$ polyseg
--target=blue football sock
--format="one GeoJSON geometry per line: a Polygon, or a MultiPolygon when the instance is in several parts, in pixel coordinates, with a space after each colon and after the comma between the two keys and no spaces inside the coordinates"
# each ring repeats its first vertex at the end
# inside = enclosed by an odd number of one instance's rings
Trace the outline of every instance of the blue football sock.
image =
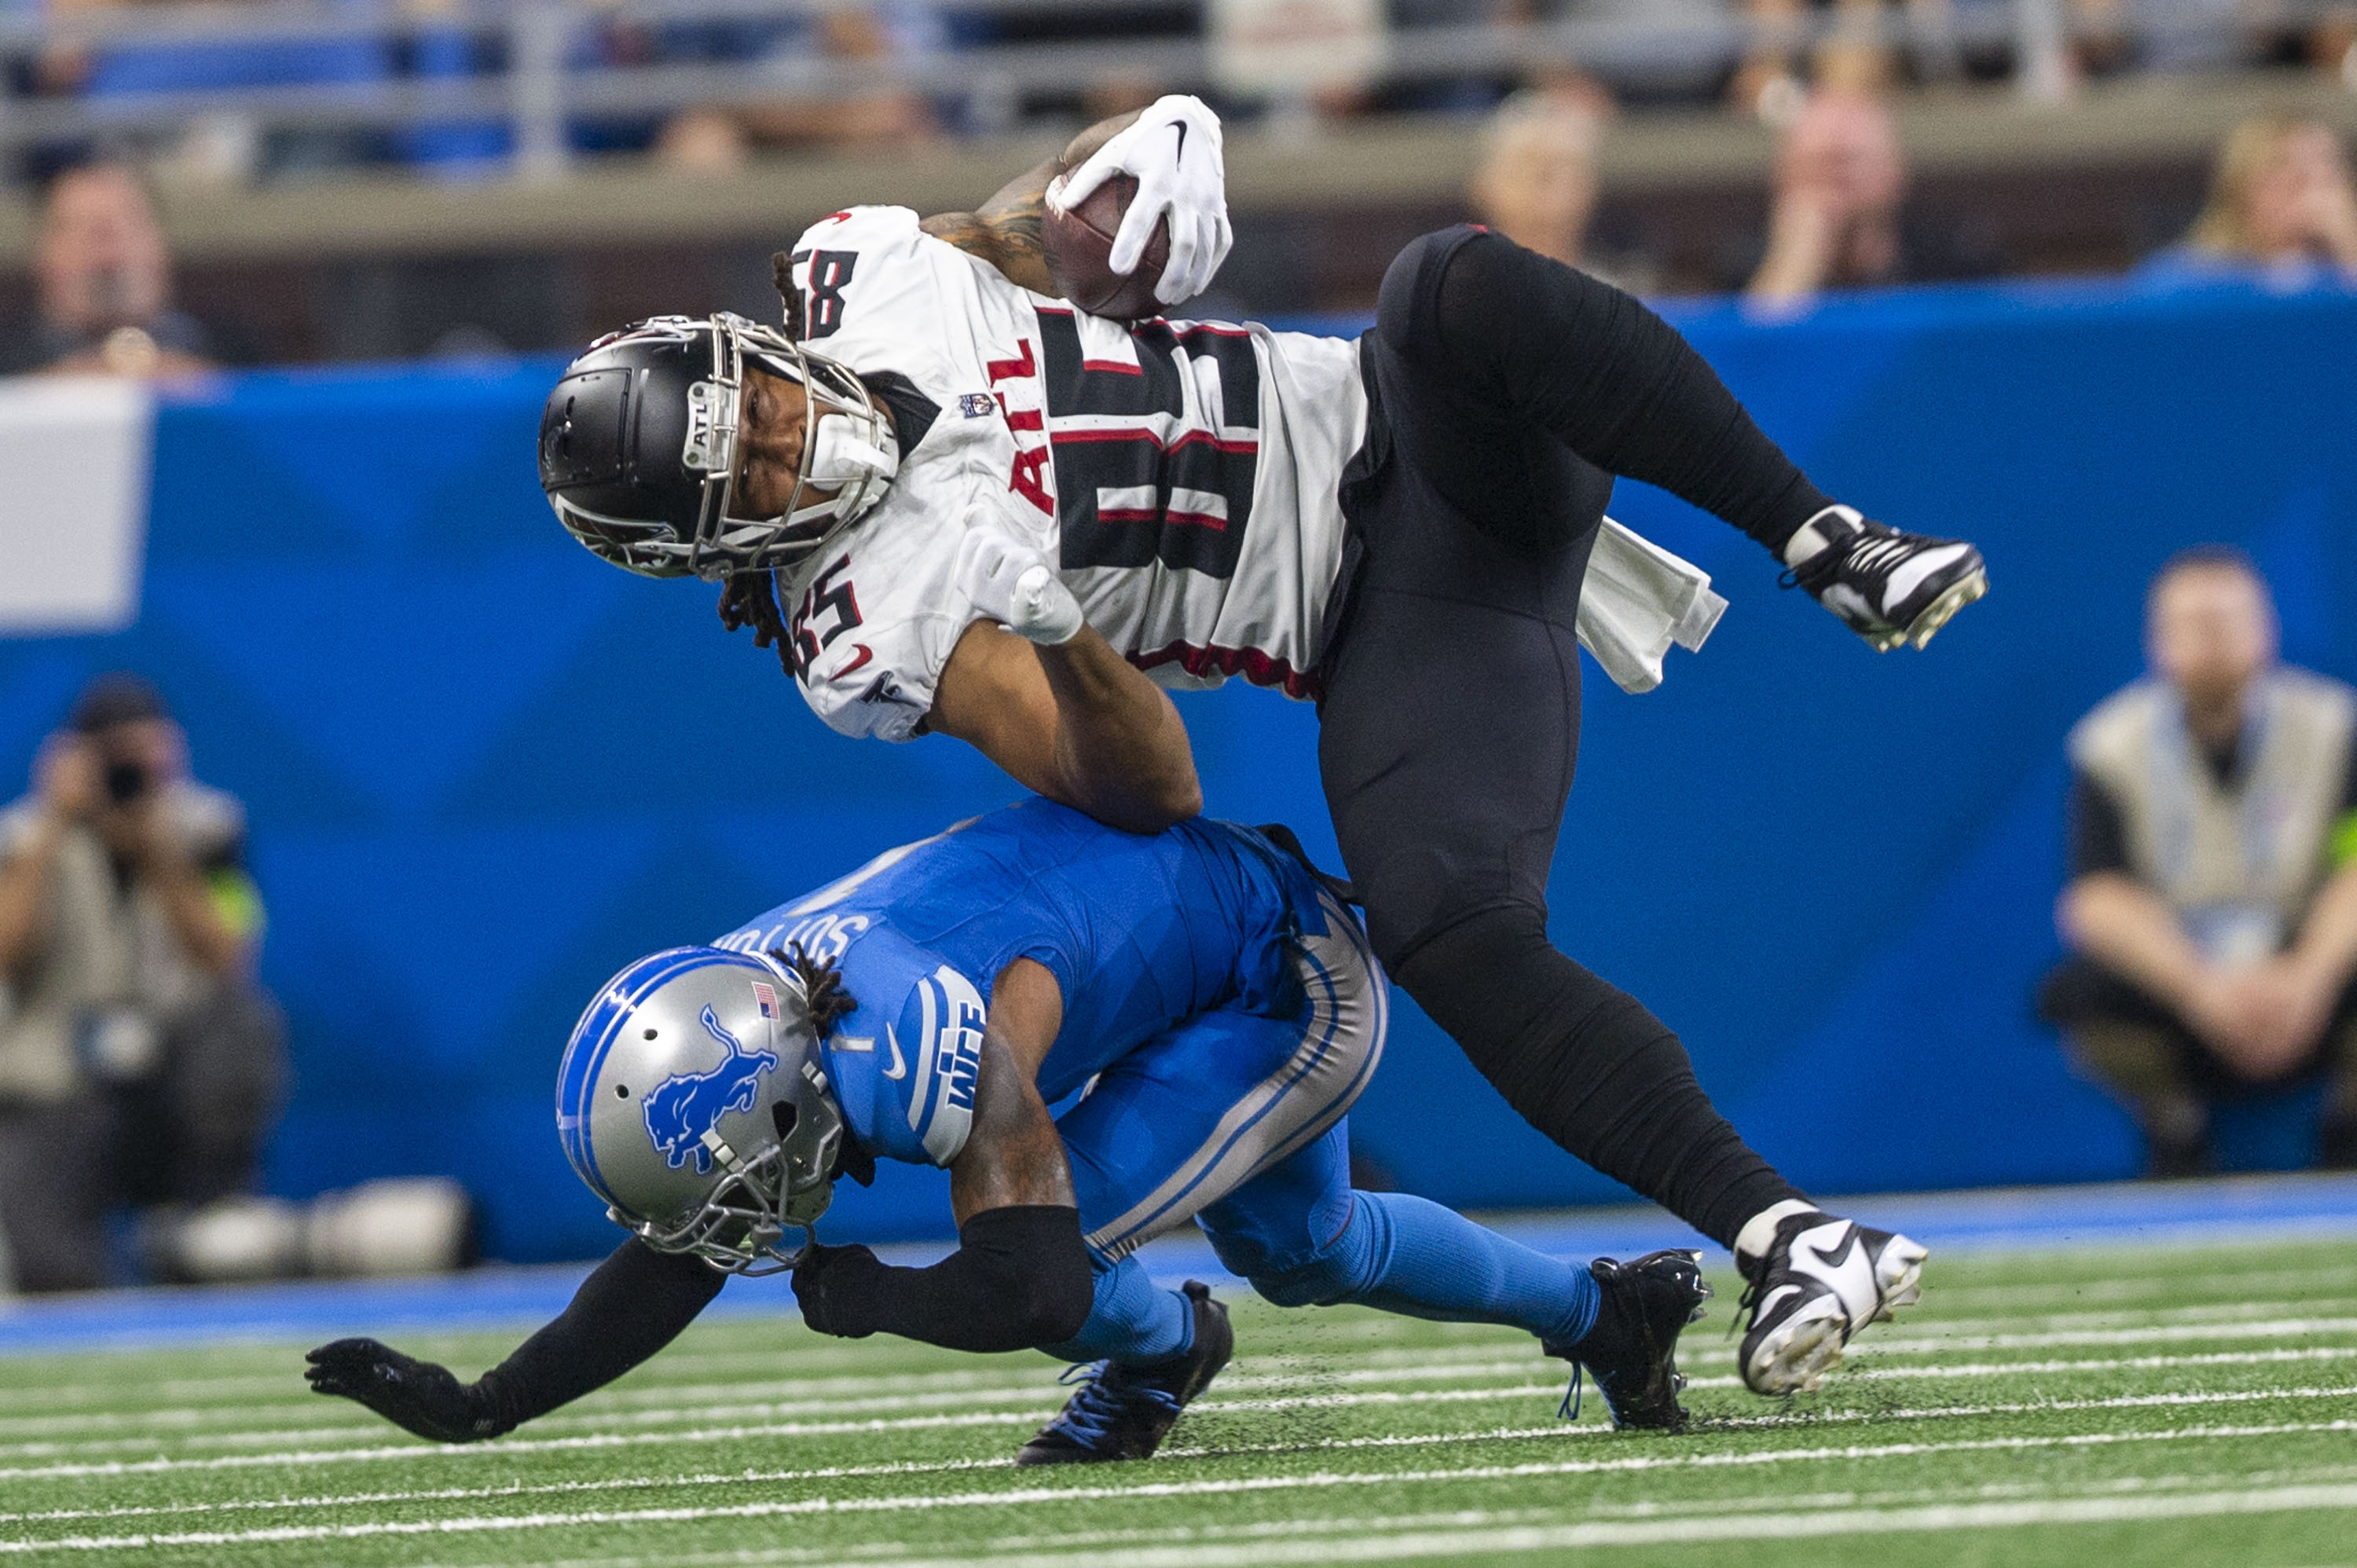
{"type": "Polygon", "coordinates": [[[1128,1257],[1095,1273],[1094,1308],[1078,1336],[1061,1345],[1042,1348],[1046,1353],[1075,1363],[1104,1359],[1136,1361],[1158,1359],[1187,1351],[1192,1345],[1194,1315],[1190,1303],[1179,1293],[1157,1287],[1136,1258],[1128,1257]]]}
{"type": "Polygon", "coordinates": [[[1440,1205],[1403,1194],[1352,1192],[1352,1216],[1345,1233],[1365,1228],[1359,1277],[1369,1281],[1351,1299],[1381,1309],[1432,1320],[1487,1322],[1521,1327],[1552,1344],[1568,1344],[1585,1336],[1593,1326],[1601,1298],[1598,1287],[1586,1267],[1555,1260],[1495,1233],[1440,1205]]]}

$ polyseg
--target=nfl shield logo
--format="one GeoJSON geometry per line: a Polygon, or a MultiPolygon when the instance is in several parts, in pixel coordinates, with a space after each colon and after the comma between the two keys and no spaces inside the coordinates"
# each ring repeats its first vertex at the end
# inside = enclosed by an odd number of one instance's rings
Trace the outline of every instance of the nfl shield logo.
{"type": "Polygon", "coordinates": [[[778,1015],[776,995],[773,987],[765,983],[755,982],[751,983],[760,1015],[766,1018],[775,1019],[778,1015]]]}

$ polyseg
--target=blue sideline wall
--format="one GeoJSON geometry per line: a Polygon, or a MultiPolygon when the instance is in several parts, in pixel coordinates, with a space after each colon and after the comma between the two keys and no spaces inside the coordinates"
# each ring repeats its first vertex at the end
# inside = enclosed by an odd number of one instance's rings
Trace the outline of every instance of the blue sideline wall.
{"type": "MultiPolygon", "coordinates": [[[[1690,1044],[1704,1082],[1765,1153],[1808,1187],[1849,1191],[2123,1176],[2136,1156],[2124,1119],[2064,1070],[2027,996],[2054,950],[2064,731],[2081,712],[2137,671],[2140,585],[2169,551],[2209,538],[2244,543],[2276,578],[2293,658],[2357,677],[2357,300],[2211,294],[2157,301],[2070,286],[1858,297],[1770,328],[1716,305],[1677,307],[1677,320],[1824,488],[1912,528],[1978,540],[1995,590],[1926,653],[1877,657],[1799,595],[1778,593],[1771,563],[1735,533],[1642,487],[1623,485],[1616,514],[1709,568],[1734,604],[1702,657],[1678,656],[1662,691],[1629,699],[1590,669],[1583,762],[1553,882],[1554,929],[1566,949],[1649,1002],[1690,1044]]],[[[596,1253],[613,1236],[559,1155],[549,1085],[567,1027],[601,978],[642,950],[709,935],[880,850],[1010,798],[1009,784],[954,742],[855,746],[823,730],[766,654],[719,631],[706,587],[637,581],[591,560],[557,530],[535,490],[531,453],[546,366],[511,371],[258,374],[167,398],[158,411],[144,609],[124,635],[0,644],[0,771],[14,781],[91,671],[129,666],[160,679],[191,731],[199,774],[245,798],[271,922],[264,972],[291,1014],[300,1083],[270,1163],[274,1187],[299,1195],[385,1173],[450,1171],[487,1199],[498,1253],[523,1260],[596,1253]]],[[[1404,1005],[1386,1067],[1353,1120],[1362,1148],[1406,1187],[1465,1205],[1553,1205],[1622,1195],[1523,1128],[1425,1020],[1404,1005]]],[[[1239,686],[1183,701],[1215,812],[1292,822],[1330,864],[1308,708],[1239,686]]],[[[905,1171],[841,1202],[836,1235],[941,1233],[939,1178],[905,1171]]],[[[2298,1133],[2278,1133],[2260,1157],[2296,1158],[2298,1133]]]]}

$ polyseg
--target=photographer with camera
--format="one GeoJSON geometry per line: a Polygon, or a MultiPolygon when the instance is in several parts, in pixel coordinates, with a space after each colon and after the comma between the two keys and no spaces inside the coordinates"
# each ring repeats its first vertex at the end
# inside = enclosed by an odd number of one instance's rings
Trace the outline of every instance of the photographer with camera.
{"type": "Polygon", "coordinates": [[[251,1187],[285,1079],[283,1022],[251,974],[263,918],[260,901],[242,867],[243,809],[232,797],[188,778],[185,737],[154,687],[132,675],[102,675],[81,693],[68,725],[42,746],[31,794],[0,814],[0,1225],[16,1288],[29,1292],[97,1287],[107,1281],[104,1214],[117,1203],[187,1211],[251,1187]]]}

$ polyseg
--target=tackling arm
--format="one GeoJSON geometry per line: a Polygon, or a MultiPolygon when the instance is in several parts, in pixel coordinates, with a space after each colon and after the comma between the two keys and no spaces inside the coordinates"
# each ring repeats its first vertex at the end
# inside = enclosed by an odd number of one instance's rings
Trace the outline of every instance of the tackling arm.
{"type": "Polygon", "coordinates": [[[809,1326],[853,1338],[884,1331],[958,1349],[996,1352],[1059,1344],[1078,1334],[1093,1306],[1093,1280],[1063,1146],[1036,1086],[1036,1073],[1061,1024],[1061,995],[1049,972],[1029,960],[1017,960],[996,982],[977,1078],[974,1120],[965,1146],[952,1163],[952,1199],[961,1233],[959,1250],[928,1269],[885,1266],[866,1247],[815,1248],[794,1273],[793,1285],[809,1326]]]}
{"type": "Polygon", "coordinates": [[[446,1367],[412,1359],[371,1338],[347,1338],[310,1351],[306,1377],[316,1392],[351,1398],[417,1435],[446,1443],[468,1443],[498,1436],[613,1380],[670,1343],[717,1295],[726,1277],[691,1255],[658,1252],[632,1236],[587,1279],[564,1315],[535,1334],[501,1364],[473,1383],[461,1383],[446,1367]]]}

